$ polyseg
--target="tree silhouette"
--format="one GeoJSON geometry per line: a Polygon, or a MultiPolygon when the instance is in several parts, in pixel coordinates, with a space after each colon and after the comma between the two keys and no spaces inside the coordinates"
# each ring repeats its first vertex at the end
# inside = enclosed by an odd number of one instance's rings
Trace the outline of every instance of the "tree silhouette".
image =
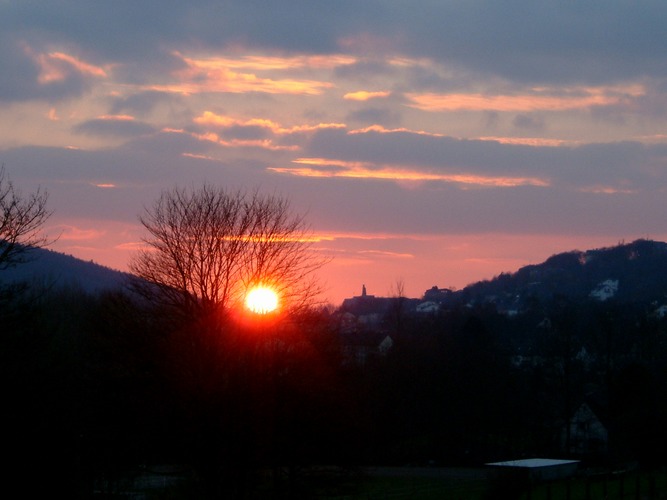
{"type": "Polygon", "coordinates": [[[138,253],[130,263],[130,270],[141,279],[137,287],[152,301],[188,318],[212,314],[223,316],[241,303],[248,290],[256,285],[268,286],[278,293],[282,306],[294,308],[308,302],[319,291],[311,274],[325,262],[310,249],[313,239],[312,234],[303,217],[292,213],[288,200],[274,195],[265,196],[258,192],[230,191],[205,184],[194,190],[176,188],[164,192],[151,207],[139,218],[149,235],[144,240],[146,248],[138,253]]]}
{"type": "Polygon", "coordinates": [[[31,248],[44,246],[48,243],[48,239],[40,233],[42,227],[51,214],[47,209],[48,193],[40,189],[28,195],[24,195],[14,185],[7,175],[3,164],[0,168],[0,270],[6,269],[25,260],[27,251],[31,248]]]}
{"type": "Polygon", "coordinates": [[[164,192],[139,219],[149,234],[144,240],[146,248],[134,256],[129,268],[138,277],[133,286],[159,311],[166,335],[161,363],[174,399],[182,409],[184,450],[197,471],[206,494],[212,497],[232,496],[250,485],[249,475],[258,466],[286,456],[286,448],[298,440],[279,418],[297,406],[292,399],[313,401],[309,391],[299,391],[289,376],[310,360],[312,352],[303,348],[309,341],[307,324],[303,320],[318,289],[312,273],[326,262],[311,249],[313,237],[302,216],[293,213],[287,200],[274,195],[262,195],[257,191],[230,191],[205,184],[194,190],[175,188],[164,192]],[[237,314],[248,291],[257,286],[269,287],[279,295],[280,311],[251,317],[237,314]]]}

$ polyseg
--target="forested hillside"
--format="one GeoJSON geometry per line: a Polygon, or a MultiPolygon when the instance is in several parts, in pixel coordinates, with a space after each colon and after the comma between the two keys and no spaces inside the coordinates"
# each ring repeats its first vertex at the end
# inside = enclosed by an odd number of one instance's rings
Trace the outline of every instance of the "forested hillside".
{"type": "Polygon", "coordinates": [[[27,479],[38,473],[49,490],[111,491],[119,485],[112,480],[134,474],[145,464],[178,464],[188,471],[187,495],[237,493],[257,487],[263,471],[281,469],[290,480],[274,478],[273,486],[283,493],[306,479],[300,473],[312,464],[335,464],[346,470],[366,465],[480,465],[490,461],[536,456],[578,458],[586,465],[614,469],[636,464],[649,469],[665,464],[662,451],[667,447],[667,320],[664,314],[666,244],[641,241],[608,249],[567,253],[448,295],[439,310],[422,315],[401,307],[409,302],[396,298],[379,331],[344,329],[336,311],[311,309],[285,322],[278,315],[262,321],[228,321],[214,336],[205,327],[208,317],[184,322],[133,298],[120,289],[90,292],[81,287],[31,287],[2,299],[0,345],[0,387],[4,400],[2,422],[15,476],[27,479]],[[567,428],[573,417],[583,412],[604,432],[583,436],[567,428]],[[604,294],[595,293],[603,282],[617,283],[604,294]]]}

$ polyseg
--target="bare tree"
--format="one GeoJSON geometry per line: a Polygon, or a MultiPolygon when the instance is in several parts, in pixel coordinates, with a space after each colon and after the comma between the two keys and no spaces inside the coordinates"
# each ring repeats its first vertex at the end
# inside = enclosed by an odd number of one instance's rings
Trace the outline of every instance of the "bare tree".
{"type": "Polygon", "coordinates": [[[27,252],[32,248],[41,247],[49,243],[48,238],[41,233],[42,227],[51,214],[47,207],[48,193],[40,189],[25,196],[14,185],[6,173],[4,164],[0,168],[0,270],[6,269],[25,260],[27,252]]]}
{"type": "Polygon", "coordinates": [[[146,248],[136,254],[130,264],[130,270],[145,283],[140,287],[149,299],[186,315],[204,312],[226,312],[239,305],[250,288],[259,285],[270,287],[278,293],[282,304],[292,307],[302,304],[315,294],[317,287],[312,277],[314,271],[324,264],[324,260],[312,251],[312,233],[302,217],[293,213],[287,200],[274,195],[264,196],[258,192],[230,191],[205,184],[199,188],[190,190],[179,188],[164,191],[152,206],[139,218],[149,235],[144,240],[146,248]]]}

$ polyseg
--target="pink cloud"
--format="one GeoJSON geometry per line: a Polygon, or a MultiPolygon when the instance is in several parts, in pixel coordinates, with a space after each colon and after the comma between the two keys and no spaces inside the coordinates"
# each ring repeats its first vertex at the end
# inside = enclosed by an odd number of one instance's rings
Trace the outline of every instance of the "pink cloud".
{"type": "Polygon", "coordinates": [[[303,177],[334,178],[338,177],[345,178],[371,179],[415,182],[434,181],[457,184],[470,187],[501,187],[532,186],[545,187],[550,185],[549,180],[536,177],[493,176],[463,173],[439,173],[423,171],[409,167],[374,167],[371,163],[361,162],[352,162],[333,159],[319,158],[296,158],[292,163],[309,165],[305,167],[269,167],[268,170],[283,174],[288,174],[303,177]],[[331,169],[332,165],[340,168],[335,170],[331,169]]]}
{"type": "Polygon", "coordinates": [[[278,123],[272,120],[263,118],[258,118],[242,119],[224,115],[220,115],[210,111],[204,111],[202,114],[194,118],[194,122],[200,125],[218,128],[228,128],[236,126],[247,127],[257,127],[264,128],[277,135],[285,135],[302,132],[312,132],[323,129],[332,129],[345,128],[347,125],[340,123],[320,123],[313,125],[301,125],[289,127],[285,127],[278,123]]]}
{"type": "Polygon", "coordinates": [[[277,145],[270,139],[224,139],[214,132],[209,132],[201,134],[190,134],[195,138],[199,140],[214,143],[220,146],[234,148],[256,148],[274,151],[297,151],[301,148],[296,145],[277,145]]]}
{"type": "Polygon", "coordinates": [[[434,137],[445,137],[445,134],[424,131],[422,130],[414,130],[403,127],[399,128],[394,128],[388,129],[381,125],[374,124],[370,126],[359,129],[350,130],[347,134],[353,135],[358,134],[362,134],[372,132],[387,134],[405,132],[412,134],[419,135],[424,135],[434,137]]]}
{"type": "Polygon", "coordinates": [[[502,144],[519,145],[523,145],[539,147],[555,147],[568,145],[571,146],[581,145],[583,141],[548,138],[513,137],[483,136],[477,138],[478,140],[498,142],[502,144]]]}
{"type": "Polygon", "coordinates": [[[97,117],[98,120],[115,121],[135,121],[135,117],[128,115],[123,114],[121,115],[101,115],[97,117]]]}
{"type": "Polygon", "coordinates": [[[70,73],[74,71],[84,75],[101,78],[107,77],[107,73],[105,69],[85,62],[78,58],[62,52],[55,52],[38,54],[34,54],[30,48],[26,47],[26,52],[30,55],[40,68],[40,72],[38,78],[38,82],[42,84],[48,84],[65,80],[70,73]]]}
{"type": "Polygon", "coordinates": [[[94,240],[102,237],[106,232],[102,230],[92,229],[86,229],[70,225],[60,225],[52,227],[54,228],[48,232],[56,232],[60,235],[58,239],[62,241],[77,241],[94,240]]]}
{"type": "Polygon", "coordinates": [[[254,59],[244,58],[234,63],[235,59],[223,58],[198,58],[188,57],[175,53],[185,64],[187,68],[177,71],[174,76],[178,82],[170,84],[149,85],[146,89],[188,95],[209,92],[222,92],[235,93],[258,92],[272,94],[285,94],[318,95],[328,89],[334,87],[332,83],[324,81],[263,77],[250,70],[258,71],[270,69],[292,69],[291,64],[307,64],[308,59],[298,59],[258,58],[254,59]],[[236,70],[249,70],[245,72],[236,70]]]}
{"type": "Polygon", "coordinates": [[[367,101],[372,99],[383,98],[387,97],[392,94],[387,91],[357,91],[353,92],[347,93],[342,97],[347,100],[362,101],[367,101]]]}
{"type": "Polygon", "coordinates": [[[405,96],[412,102],[411,106],[426,111],[493,111],[504,112],[559,111],[588,108],[594,106],[604,106],[618,104],[628,97],[642,95],[644,91],[643,87],[638,85],[623,87],[591,87],[572,89],[564,93],[562,88],[558,93],[549,89],[534,89],[529,93],[510,95],[490,95],[478,93],[439,94],[431,93],[409,93],[405,96]]]}

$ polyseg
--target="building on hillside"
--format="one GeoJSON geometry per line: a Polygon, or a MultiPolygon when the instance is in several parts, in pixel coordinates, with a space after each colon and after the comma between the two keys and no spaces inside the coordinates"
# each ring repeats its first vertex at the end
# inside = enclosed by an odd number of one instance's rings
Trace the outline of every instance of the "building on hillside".
{"type": "Polygon", "coordinates": [[[452,296],[453,292],[451,289],[445,288],[439,288],[436,286],[434,286],[427,290],[426,290],[423,296],[423,302],[431,302],[435,303],[440,304],[444,302],[452,296]]]}
{"type": "Polygon", "coordinates": [[[384,328],[388,330],[392,330],[392,324],[398,324],[406,315],[421,314],[434,314],[441,310],[453,293],[451,289],[444,289],[434,286],[425,292],[422,299],[403,297],[379,297],[368,293],[366,286],[362,285],[361,295],[344,299],[338,313],[342,319],[341,324],[345,331],[368,329],[378,330],[384,328]]]}
{"type": "Polygon", "coordinates": [[[357,327],[374,328],[378,328],[389,309],[392,299],[383,297],[376,297],[367,293],[366,285],[362,285],[362,291],[361,295],[345,299],[341,305],[340,312],[350,318],[350,315],[355,318],[357,327]]]}
{"type": "Polygon", "coordinates": [[[485,465],[493,470],[496,478],[501,478],[508,479],[512,481],[520,481],[529,484],[541,481],[549,481],[566,478],[574,475],[579,465],[579,461],[575,460],[552,459],[546,458],[530,458],[500,462],[488,463],[485,465]]]}
{"type": "Polygon", "coordinates": [[[394,342],[390,336],[384,333],[375,331],[356,331],[342,334],[342,346],[343,364],[348,366],[352,365],[362,367],[373,360],[387,355],[392,349],[394,342]]]}
{"type": "Polygon", "coordinates": [[[422,314],[426,314],[437,313],[440,309],[440,303],[433,301],[423,301],[418,304],[416,308],[416,312],[422,314]]]}
{"type": "Polygon", "coordinates": [[[561,446],[561,450],[566,453],[581,456],[602,453],[606,452],[608,447],[608,431],[597,416],[587,404],[583,403],[576,411],[567,425],[563,426],[560,438],[561,446]],[[568,434],[568,425],[569,427],[569,437],[568,434]]]}

